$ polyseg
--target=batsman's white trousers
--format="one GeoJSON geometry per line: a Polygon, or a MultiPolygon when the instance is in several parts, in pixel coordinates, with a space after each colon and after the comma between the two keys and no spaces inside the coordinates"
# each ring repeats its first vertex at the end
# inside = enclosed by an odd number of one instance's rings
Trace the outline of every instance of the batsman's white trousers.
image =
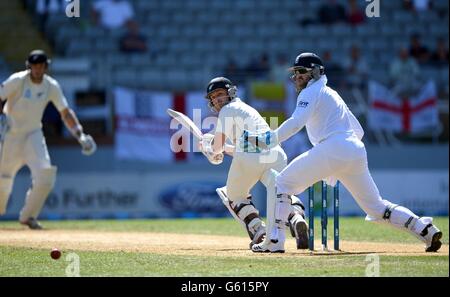
{"type": "Polygon", "coordinates": [[[277,193],[283,193],[293,195],[303,192],[310,186],[317,182],[325,179],[331,176],[338,179],[352,195],[360,207],[368,214],[373,217],[381,218],[390,202],[381,198],[377,187],[371,176],[368,168],[367,155],[364,144],[355,136],[350,134],[340,133],[331,136],[308,151],[302,154],[296,158],[282,170],[276,179],[277,193]]]}
{"type": "Polygon", "coordinates": [[[271,169],[275,170],[279,172],[286,166],[287,162],[286,154],[280,146],[273,147],[269,153],[245,153],[241,152],[235,153],[232,163],[230,167],[226,184],[228,197],[230,201],[235,201],[245,200],[248,196],[252,187],[260,180],[267,188],[271,183],[274,187],[274,178],[271,169]]]}
{"type": "MultiPolygon", "coordinates": [[[[4,140],[0,158],[0,189],[6,189],[0,195],[0,214],[5,212],[7,203],[11,192],[14,178],[19,169],[25,165],[27,165],[31,172],[33,181],[39,180],[39,174],[44,170],[52,168],[46,143],[42,131],[39,129],[27,134],[15,134],[7,133],[4,140]]],[[[26,201],[26,204],[33,203],[33,201],[26,201]]],[[[40,196],[38,199],[42,199],[40,196]]],[[[23,208],[25,209],[27,205],[23,208]]]]}

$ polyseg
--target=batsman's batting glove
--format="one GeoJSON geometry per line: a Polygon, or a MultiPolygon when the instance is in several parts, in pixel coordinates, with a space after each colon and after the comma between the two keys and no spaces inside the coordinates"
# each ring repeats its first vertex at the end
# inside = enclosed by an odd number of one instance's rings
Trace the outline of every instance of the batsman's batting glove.
{"type": "Polygon", "coordinates": [[[223,153],[217,154],[210,153],[204,152],[202,152],[207,158],[210,163],[214,165],[218,165],[222,163],[224,158],[224,154],[223,153]]]}
{"type": "Polygon", "coordinates": [[[200,149],[202,152],[207,158],[210,163],[214,165],[218,165],[222,163],[224,158],[224,154],[222,153],[216,154],[214,153],[212,148],[212,144],[214,137],[214,135],[207,133],[208,134],[204,134],[200,143],[200,149]]]}
{"type": "Polygon", "coordinates": [[[200,147],[202,152],[211,153],[213,153],[212,143],[214,139],[214,135],[207,133],[208,134],[204,134],[202,138],[200,143],[200,147]]]}

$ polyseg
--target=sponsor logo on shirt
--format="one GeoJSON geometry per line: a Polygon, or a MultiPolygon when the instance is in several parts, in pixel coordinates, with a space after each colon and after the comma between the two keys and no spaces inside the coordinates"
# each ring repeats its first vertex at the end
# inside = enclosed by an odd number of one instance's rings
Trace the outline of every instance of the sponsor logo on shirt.
{"type": "Polygon", "coordinates": [[[309,102],[301,101],[299,101],[297,106],[300,107],[306,108],[308,106],[309,102]]]}
{"type": "Polygon", "coordinates": [[[31,91],[32,90],[28,89],[25,91],[24,97],[28,99],[31,99],[31,91]]]}

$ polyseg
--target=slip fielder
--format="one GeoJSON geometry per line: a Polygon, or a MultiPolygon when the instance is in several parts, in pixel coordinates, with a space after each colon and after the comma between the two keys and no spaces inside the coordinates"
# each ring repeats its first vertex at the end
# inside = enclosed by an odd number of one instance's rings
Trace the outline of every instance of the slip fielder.
{"type": "MultiPolygon", "coordinates": [[[[211,80],[208,85],[206,97],[209,106],[213,112],[218,113],[218,120],[213,134],[205,134],[200,143],[200,148],[207,156],[211,163],[216,164],[220,163],[223,158],[208,157],[208,155],[215,156],[223,155],[224,150],[229,146],[225,146],[226,140],[234,146],[233,156],[233,160],[227,178],[226,187],[216,189],[223,202],[235,219],[242,223],[247,231],[252,241],[251,246],[262,241],[266,233],[265,225],[251,199],[250,191],[257,182],[261,181],[267,188],[267,200],[275,200],[275,175],[287,165],[287,158],[282,148],[276,144],[272,145],[268,137],[270,129],[267,123],[255,109],[241,101],[237,96],[237,88],[228,78],[218,77],[211,80]],[[216,158],[220,162],[213,162],[216,158]]],[[[307,225],[304,219],[304,211],[303,206],[298,198],[294,196],[288,205],[289,213],[286,223],[291,229],[291,234],[297,239],[297,248],[305,250],[308,246],[308,238],[307,225]]],[[[277,251],[284,252],[284,248],[277,251]]]]}
{"type": "Polygon", "coordinates": [[[29,55],[26,61],[26,70],[12,74],[0,87],[0,111],[0,216],[6,212],[7,203],[13,187],[13,182],[16,174],[22,166],[27,165],[30,169],[32,177],[32,185],[26,195],[25,204],[20,213],[19,223],[26,225],[32,229],[42,229],[41,225],[37,220],[39,214],[48,195],[54,186],[57,168],[51,165],[50,159],[42,129],[41,118],[48,103],[52,102],[58,110],[65,125],[81,145],[83,154],[90,155],[96,151],[96,144],[91,136],[83,133],[83,129],[74,112],[70,109],[57,81],[45,74],[51,61],[48,58],[45,52],[41,50],[34,50],[29,55]]]}
{"type": "Polygon", "coordinates": [[[252,250],[256,252],[265,252],[280,249],[278,231],[288,219],[290,211],[286,203],[291,195],[305,191],[308,187],[321,180],[327,180],[332,185],[337,179],[344,185],[367,215],[365,220],[385,223],[410,233],[425,243],[425,251],[430,252],[438,251],[441,246],[442,233],[432,222],[432,217],[419,217],[405,207],[394,204],[382,198],[376,185],[369,171],[366,150],[362,140],[364,132],[357,120],[338,93],[327,86],[327,79],[322,61],[318,56],[312,53],[302,53],[296,57],[294,64],[289,70],[293,72],[292,79],[298,92],[297,106],[292,116],[270,135],[277,142],[282,142],[295,134],[305,126],[313,148],[297,157],[276,177],[277,197],[274,207],[275,211],[268,213],[276,223],[268,227],[268,235],[262,243],[253,246],[252,250]]]}

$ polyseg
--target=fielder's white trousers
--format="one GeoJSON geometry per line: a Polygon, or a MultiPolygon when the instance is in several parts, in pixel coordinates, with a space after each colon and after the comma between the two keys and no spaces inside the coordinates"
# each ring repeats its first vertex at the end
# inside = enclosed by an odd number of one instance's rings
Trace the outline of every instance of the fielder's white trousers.
{"type": "MultiPolygon", "coordinates": [[[[25,134],[15,134],[7,133],[4,140],[1,150],[0,161],[0,189],[4,189],[4,191],[0,191],[0,214],[3,214],[6,210],[7,203],[11,192],[14,179],[19,169],[25,165],[27,165],[31,172],[33,181],[39,180],[39,176],[43,170],[47,170],[52,167],[46,143],[41,129],[25,134]]],[[[26,203],[33,203],[33,201],[26,201],[26,203]]]]}
{"type": "Polygon", "coordinates": [[[376,218],[382,218],[387,206],[391,205],[390,202],[381,198],[377,187],[372,178],[368,168],[367,156],[364,144],[355,136],[343,133],[341,134],[334,134],[308,151],[295,158],[276,178],[277,194],[284,193],[294,195],[302,192],[315,183],[331,176],[339,180],[352,195],[360,207],[369,215],[376,218]]]}

